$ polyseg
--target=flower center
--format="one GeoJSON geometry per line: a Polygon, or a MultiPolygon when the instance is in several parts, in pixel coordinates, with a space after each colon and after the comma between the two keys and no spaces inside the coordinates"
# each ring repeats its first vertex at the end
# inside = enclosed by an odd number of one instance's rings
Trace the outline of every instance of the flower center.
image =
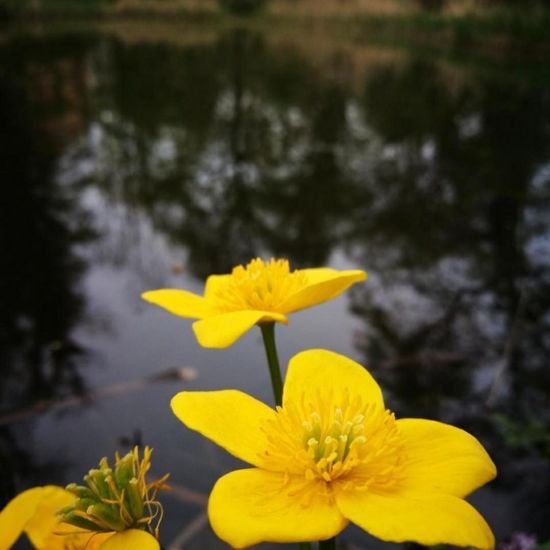
{"type": "Polygon", "coordinates": [[[234,268],[230,276],[216,290],[212,298],[220,312],[240,311],[250,309],[279,312],[279,308],[288,297],[305,286],[307,279],[306,275],[299,271],[291,271],[287,260],[278,260],[272,259],[267,263],[257,257],[245,266],[240,265],[234,268]]]}
{"type": "Polygon", "coordinates": [[[393,414],[389,411],[372,404],[365,404],[358,398],[351,400],[347,394],[336,403],[332,395],[318,396],[315,403],[287,403],[277,409],[277,417],[266,425],[265,430],[268,437],[268,448],[262,456],[266,469],[283,472],[310,481],[322,481],[328,484],[336,482],[361,490],[394,486],[400,480],[404,458],[404,445],[393,414]]]}
{"type": "Polygon", "coordinates": [[[304,430],[304,447],[308,456],[315,464],[314,468],[307,468],[305,477],[311,479],[318,476],[322,477],[327,482],[341,475],[357,463],[357,447],[363,445],[368,441],[365,435],[364,414],[359,414],[350,420],[345,420],[342,409],[338,407],[334,411],[332,421],[328,429],[323,429],[320,415],[315,411],[309,415],[309,419],[302,422],[304,430]]]}
{"type": "Polygon", "coordinates": [[[133,451],[121,458],[117,452],[114,469],[110,467],[107,458],[102,458],[97,469],[91,469],[84,479],[86,485],[69,484],[66,489],[75,495],[76,499],[74,503],[58,511],[59,521],[93,532],[102,532],[123,531],[130,528],[145,529],[158,537],[158,527],[162,518],[162,506],[156,499],[157,492],[167,488],[166,481],[168,474],[156,481],[146,482],[146,475],[151,465],[150,457],[153,450],[146,446],[141,460],[137,446],[133,451]]]}

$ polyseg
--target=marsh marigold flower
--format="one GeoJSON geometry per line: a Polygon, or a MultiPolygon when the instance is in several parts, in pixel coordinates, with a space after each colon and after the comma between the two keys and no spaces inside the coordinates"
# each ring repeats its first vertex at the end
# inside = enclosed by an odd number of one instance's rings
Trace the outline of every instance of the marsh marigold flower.
{"type": "Polygon", "coordinates": [[[86,486],[71,484],[66,489],[56,486],[35,487],[18,494],[0,513],[0,550],[8,550],[24,531],[34,548],[41,550],[159,550],[158,527],[162,514],[162,508],[156,499],[157,492],[165,487],[164,482],[167,476],[150,483],[146,482],[145,475],[149,469],[151,449],[146,447],[141,461],[137,449],[121,458],[117,454],[115,468],[111,469],[106,458],[101,459],[99,469],[92,469],[84,479],[86,486]]]}
{"type": "Polygon", "coordinates": [[[343,356],[324,350],[309,350],[296,355],[290,362],[283,394],[283,405],[275,410],[239,391],[181,392],[173,398],[171,405],[176,416],[189,427],[201,433],[254,467],[234,471],[218,479],[210,496],[208,510],[211,525],[218,536],[238,549],[264,541],[285,542],[323,540],[335,537],[350,521],[378,538],[393,542],[413,541],[426,545],[445,543],[488,550],[494,547],[494,537],[486,522],[463,497],[496,476],[495,466],[480,443],[465,431],[440,422],[420,419],[397,419],[385,407],[380,387],[362,366],[343,356]]]}
{"type": "Polygon", "coordinates": [[[171,312],[182,317],[200,319],[193,324],[193,329],[200,344],[205,347],[214,348],[227,348],[255,324],[269,321],[287,323],[287,314],[327,301],[339,295],[356,282],[366,280],[366,272],[358,270],[337,271],[329,268],[316,268],[291,271],[287,260],[271,260],[266,262],[258,258],[245,265],[235,267],[231,274],[208,276],[203,297],[184,290],[172,289],[162,289],[145,292],[142,296],[145,300],[158,305],[171,312]]]}

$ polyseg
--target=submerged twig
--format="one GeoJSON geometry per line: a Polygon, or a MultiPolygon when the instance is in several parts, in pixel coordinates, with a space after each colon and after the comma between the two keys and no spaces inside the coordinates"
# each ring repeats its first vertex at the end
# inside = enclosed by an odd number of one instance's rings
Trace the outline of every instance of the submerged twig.
{"type": "Polygon", "coordinates": [[[152,384],[176,381],[188,382],[194,380],[197,376],[197,370],[191,367],[178,367],[165,370],[155,374],[123,383],[115,384],[96,389],[89,390],[81,394],[59,399],[41,400],[28,407],[5,413],[0,416],[0,426],[7,425],[11,423],[20,421],[32,416],[40,413],[82,405],[102,398],[123,395],[146,387],[152,384]]]}
{"type": "Polygon", "coordinates": [[[182,550],[186,544],[205,528],[208,523],[208,518],[206,512],[201,512],[189,522],[175,538],[167,548],[170,550],[182,550]]]}

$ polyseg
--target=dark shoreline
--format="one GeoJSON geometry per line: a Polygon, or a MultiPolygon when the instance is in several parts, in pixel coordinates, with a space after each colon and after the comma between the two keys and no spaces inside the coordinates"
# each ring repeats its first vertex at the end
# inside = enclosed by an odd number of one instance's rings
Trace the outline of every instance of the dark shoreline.
{"type": "Polygon", "coordinates": [[[240,27],[262,30],[271,30],[278,27],[287,30],[309,30],[313,27],[320,28],[336,37],[340,36],[357,43],[378,43],[411,44],[418,47],[434,47],[449,51],[464,51],[480,49],[486,54],[494,57],[535,55],[539,57],[550,55],[550,9],[525,12],[520,16],[515,10],[501,10],[480,14],[449,15],[425,12],[387,15],[360,14],[355,17],[344,15],[338,17],[310,16],[266,12],[249,17],[240,18],[212,10],[182,9],[172,14],[154,10],[136,9],[121,11],[102,9],[98,7],[96,11],[45,9],[41,12],[21,13],[9,20],[0,21],[0,31],[27,30],[31,27],[66,25],[71,24],[97,26],[108,24],[138,24],[144,22],[179,25],[186,24],[233,28],[240,27]]]}

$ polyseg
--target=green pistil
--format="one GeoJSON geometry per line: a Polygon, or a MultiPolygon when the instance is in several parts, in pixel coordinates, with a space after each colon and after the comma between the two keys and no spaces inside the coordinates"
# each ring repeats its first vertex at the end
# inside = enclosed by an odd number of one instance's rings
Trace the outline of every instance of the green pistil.
{"type": "Polygon", "coordinates": [[[134,517],[139,518],[143,517],[144,511],[144,503],[141,495],[139,491],[139,482],[134,477],[128,481],[127,490],[125,494],[125,500],[128,508],[133,518],[134,517]]]}
{"type": "Polygon", "coordinates": [[[63,522],[68,523],[77,527],[91,531],[102,532],[107,532],[111,530],[109,529],[103,528],[95,522],[84,518],[78,515],[76,515],[74,511],[68,511],[60,515],[63,522]]]}
{"type": "Polygon", "coordinates": [[[340,408],[336,408],[332,425],[322,434],[322,428],[321,419],[318,413],[314,411],[310,415],[309,420],[303,421],[304,434],[303,439],[305,448],[313,458],[315,462],[319,463],[323,459],[329,463],[338,462],[343,462],[349,454],[350,450],[354,443],[363,443],[367,440],[363,434],[364,430],[364,415],[358,415],[350,421],[343,422],[343,414],[340,408]]]}
{"type": "Polygon", "coordinates": [[[134,476],[133,465],[133,457],[131,453],[127,453],[119,462],[115,470],[115,478],[116,486],[122,488],[127,486],[127,485],[134,476]]]}

